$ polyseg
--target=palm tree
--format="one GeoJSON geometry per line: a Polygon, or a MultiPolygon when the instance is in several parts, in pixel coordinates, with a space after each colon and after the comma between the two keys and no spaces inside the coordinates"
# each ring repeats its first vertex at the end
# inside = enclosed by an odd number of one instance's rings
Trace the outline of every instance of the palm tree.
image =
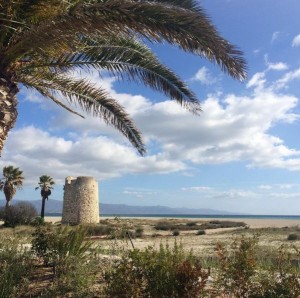
{"type": "Polygon", "coordinates": [[[41,218],[44,218],[45,204],[47,198],[48,201],[48,198],[51,194],[51,189],[53,189],[52,185],[56,184],[55,183],[51,177],[46,175],[43,175],[39,177],[39,186],[35,188],[36,190],[40,188],[41,190],[42,203],[41,212],[41,218]]]}
{"type": "Polygon", "coordinates": [[[0,184],[0,188],[1,192],[3,190],[5,195],[6,201],[6,208],[9,208],[11,204],[11,200],[12,200],[16,192],[17,188],[21,188],[23,184],[24,177],[23,176],[23,171],[22,171],[18,168],[16,168],[12,166],[8,166],[3,168],[3,177],[1,180],[0,184]]]}
{"type": "Polygon", "coordinates": [[[73,75],[72,72],[78,68],[103,70],[122,80],[127,79],[140,82],[165,94],[193,113],[199,114],[201,110],[199,102],[195,95],[176,74],[160,62],[144,42],[165,42],[205,58],[217,64],[232,77],[242,81],[246,76],[246,64],[240,51],[221,36],[196,0],[27,0],[18,0],[14,1],[0,0],[0,154],[9,131],[17,121],[17,96],[20,82],[23,86],[37,91],[45,97],[69,111],[81,116],[71,105],[77,106],[103,120],[120,131],[142,155],[146,152],[141,134],[121,105],[103,89],[73,75]]]}

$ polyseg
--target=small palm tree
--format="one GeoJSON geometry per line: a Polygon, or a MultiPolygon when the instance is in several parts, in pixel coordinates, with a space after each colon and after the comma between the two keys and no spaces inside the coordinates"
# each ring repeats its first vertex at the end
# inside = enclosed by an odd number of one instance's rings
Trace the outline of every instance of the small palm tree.
{"type": "Polygon", "coordinates": [[[55,183],[51,177],[46,175],[43,175],[39,177],[39,186],[35,188],[36,190],[40,188],[41,190],[42,203],[41,212],[41,217],[44,218],[45,204],[46,201],[51,194],[51,189],[53,189],[53,187],[52,187],[55,183]]]}
{"type": "Polygon", "coordinates": [[[51,0],[0,0],[0,155],[8,133],[15,124],[18,115],[17,104],[17,94],[19,90],[19,84],[37,91],[43,96],[69,111],[79,115],[71,106],[77,106],[103,120],[120,131],[142,155],[146,152],[141,134],[130,117],[116,99],[102,88],[91,85],[88,81],[76,78],[71,72],[77,69],[94,69],[106,71],[122,80],[126,79],[136,81],[163,93],[197,115],[201,109],[197,97],[176,74],[160,62],[144,42],[165,42],[177,46],[183,50],[205,58],[219,65],[221,69],[236,79],[245,79],[245,63],[241,51],[224,39],[217,31],[207,15],[195,0],[51,0]]]}
{"type": "Polygon", "coordinates": [[[16,168],[12,166],[8,166],[3,168],[3,177],[1,180],[0,184],[0,188],[1,192],[3,189],[6,200],[6,208],[10,208],[11,202],[16,192],[17,188],[21,188],[23,184],[24,177],[23,176],[23,171],[22,171],[18,168],[16,168]]]}

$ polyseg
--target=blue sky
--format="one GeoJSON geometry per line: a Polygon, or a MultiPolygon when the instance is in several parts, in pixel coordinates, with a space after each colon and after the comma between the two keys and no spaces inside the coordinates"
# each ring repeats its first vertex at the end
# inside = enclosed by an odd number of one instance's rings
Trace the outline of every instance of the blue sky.
{"type": "Polygon", "coordinates": [[[51,102],[22,88],[19,97],[19,118],[5,145],[0,166],[12,164],[23,169],[26,180],[23,190],[17,193],[16,198],[30,200],[39,198],[39,193],[33,190],[41,174],[51,175],[57,182],[52,199],[62,199],[63,194],[62,187],[65,176],[95,176],[99,180],[100,202],[136,205],[162,205],[174,207],[205,208],[255,214],[300,214],[300,208],[300,31],[300,2],[296,0],[223,0],[206,0],[201,3],[223,36],[242,50],[248,63],[248,79],[241,83],[230,78],[216,66],[201,58],[188,54],[166,45],[152,45],[153,49],[161,60],[178,73],[198,96],[202,103],[203,112],[200,117],[193,116],[160,94],[133,83],[118,82],[113,78],[104,76],[100,79],[98,73],[84,74],[94,83],[105,87],[126,107],[143,133],[149,153],[141,158],[121,135],[97,119],[88,117],[84,120],[61,109],[51,102]]]}

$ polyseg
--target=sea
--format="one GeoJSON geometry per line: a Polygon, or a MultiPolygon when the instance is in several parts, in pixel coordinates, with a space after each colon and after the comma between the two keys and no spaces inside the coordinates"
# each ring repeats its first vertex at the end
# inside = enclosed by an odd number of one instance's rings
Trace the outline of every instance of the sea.
{"type": "MultiPolygon", "coordinates": [[[[120,218],[124,217],[139,218],[137,217],[152,218],[187,218],[192,219],[190,218],[199,219],[204,218],[225,219],[262,219],[295,220],[300,220],[300,215],[227,215],[229,214],[223,215],[219,215],[221,214],[215,215],[210,214],[208,215],[204,214],[200,215],[190,214],[100,214],[101,217],[112,217],[110,218],[120,217],[120,218]]],[[[48,213],[44,214],[47,216],[56,217],[60,217],[63,215],[60,213],[48,213]]]]}

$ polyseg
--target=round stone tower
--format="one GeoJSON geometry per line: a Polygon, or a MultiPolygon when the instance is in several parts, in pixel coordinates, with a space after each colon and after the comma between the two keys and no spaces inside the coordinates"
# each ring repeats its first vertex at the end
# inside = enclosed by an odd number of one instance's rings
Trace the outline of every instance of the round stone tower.
{"type": "Polygon", "coordinates": [[[98,187],[98,182],[92,177],[79,177],[75,178],[70,176],[65,179],[64,193],[63,210],[62,219],[62,223],[67,224],[97,223],[99,222],[99,210],[98,187]]]}

